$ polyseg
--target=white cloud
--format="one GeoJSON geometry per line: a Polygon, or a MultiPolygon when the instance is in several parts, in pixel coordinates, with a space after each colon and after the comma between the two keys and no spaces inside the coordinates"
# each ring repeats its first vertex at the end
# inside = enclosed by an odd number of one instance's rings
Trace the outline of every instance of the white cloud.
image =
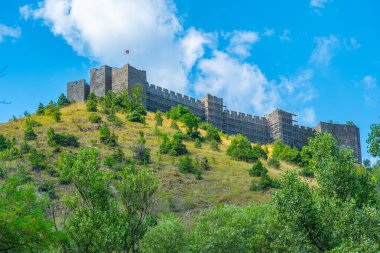
{"type": "Polygon", "coordinates": [[[324,8],[326,4],[330,2],[330,0],[310,0],[310,6],[313,8],[324,8]]]}
{"type": "Polygon", "coordinates": [[[374,79],[374,77],[370,75],[367,75],[363,78],[362,83],[364,84],[365,88],[369,89],[374,88],[377,86],[377,81],[375,77],[374,79]]]}
{"type": "Polygon", "coordinates": [[[6,37],[9,37],[15,39],[20,37],[21,35],[21,29],[18,27],[13,28],[0,23],[0,43],[4,41],[6,37]]]}
{"type": "MultiPolygon", "coordinates": [[[[299,77],[292,77],[287,79],[287,87],[273,80],[269,80],[256,64],[243,62],[244,58],[251,55],[252,46],[260,39],[259,34],[254,31],[235,31],[225,34],[204,32],[196,28],[185,30],[176,14],[176,8],[171,0],[43,0],[36,6],[25,6],[19,9],[21,14],[25,19],[33,19],[42,20],[44,25],[48,26],[54,35],[61,37],[79,54],[101,63],[116,66],[124,65],[127,61],[137,68],[147,70],[149,82],[180,92],[187,92],[193,89],[200,95],[207,93],[223,97],[230,109],[261,114],[267,113],[279,106],[285,106],[296,97],[301,105],[313,97],[308,93],[311,77],[307,78],[307,73],[301,73],[299,77]],[[227,47],[217,41],[221,37],[227,40],[227,47]],[[131,50],[129,55],[123,54],[126,49],[131,50]]],[[[281,36],[283,40],[290,40],[289,31],[285,30],[281,36]]],[[[275,32],[267,30],[263,36],[272,36],[275,32]]]]}
{"type": "Polygon", "coordinates": [[[316,117],[314,108],[310,107],[306,107],[308,108],[304,108],[303,110],[299,112],[298,117],[298,119],[301,121],[299,122],[301,125],[304,124],[311,126],[314,126],[316,123],[316,117]]]}
{"type": "Polygon", "coordinates": [[[199,68],[200,74],[196,84],[196,90],[199,94],[210,93],[224,98],[228,107],[235,110],[248,111],[253,107],[256,113],[264,114],[273,110],[279,100],[278,96],[277,89],[272,82],[268,81],[257,65],[246,63],[242,63],[224,52],[215,50],[212,57],[208,59],[202,59],[199,63],[199,68]]]}
{"type": "Polygon", "coordinates": [[[249,57],[251,55],[250,51],[252,47],[252,45],[258,41],[259,37],[258,33],[250,31],[234,31],[233,33],[229,34],[230,38],[230,43],[227,49],[228,52],[235,55],[240,57],[245,58],[249,57]]]}
{"type": "Polygon", "coordinates": [[[290,77],[281,76],[279,85],[284,94],[284,96],[288,94],[292,96],[292,100],[293,104],[302,102],[308,102],[315,98],[317,94],[312,84],[312,80],[314,76],[314,71],[311,69],[304,69],[295,75],[290,77]]]}
{"type": "Polygon", "coordinates": [[[194,66],[198,59],[203,58],[205,51],[205,45],[211,46],[215,44],[216,36],[215,34],[203,33],[199,31],[194,28],[190,28],[185,37],[180,41],[181,47],[181,51],[183,55],[183,63],[186,69],[189,70],[194,66]]]}
{"type": "Polygon", "coordinates": [[[338,48],[340,43],[337,37],[333,35],[331,35],[327,37],[316,37],[315,40],[317,45],[312,54],[309,61],[317,66],[327,66],[329,65],[334,54],[336,49],[338,48]]]}
{"type": "Polygon", "coordinates": [[[284,30],[282,34],[279,36],[280,40],[285,41],[291,41],[290,32],[290,31],[286,29],[287,30],[284,30]]]}
{"type": "Polygon", "coordinates": [[[263,34],[263,36],[267,37],[271,37],[274,36],[275,32],[275,30],[273,29],[265,28],[263,34]]]}

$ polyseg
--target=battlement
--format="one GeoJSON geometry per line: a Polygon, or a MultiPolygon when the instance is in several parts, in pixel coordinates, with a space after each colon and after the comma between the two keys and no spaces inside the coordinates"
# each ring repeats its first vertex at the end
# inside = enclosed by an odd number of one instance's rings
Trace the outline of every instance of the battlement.
{"type": "Polygon", "coordinates": [[[126,89],[136,88],[138,83],[143,97],[143,104],[147,110],[155,112],[159,110],[166,112],[179,105],[187,106],[191,113],[195,114],[203,120],[213,125],[220,130],[232,135],[238,134],[242,134],[248,137],[250,141],[264,143],[271,143],[277,140],[282,140],[284,143],[300,149],[307,144],[309,138],[314,136],[316,132],[323,132],[327,131],[333,135],[339,145],[352,148],[357,159],[361,162],[360,141],[360,136],[359,129],[355,126],[340,124],[335,124],[322,122],[314,128],[297,125],[294,119],[295,114],[279,109],[274,110],[272,113],[262,116],[258,116],[235,111],[231,111],[226,109],[223,103],[223,98],[218,97],[207,93],[203,98],[198,99],[148,83],[147,78],[146,71],[137,69],[127,64],[120,68],[116,68],[104,65],[99,68],[92,68],[90,71],[90,86],[83,80],[67,83],[67,90],[68,98],[72,101],[82,102],[86,99],[90,91],[97,96],[104,96],[111,90],[116,93],[126,89]]]}

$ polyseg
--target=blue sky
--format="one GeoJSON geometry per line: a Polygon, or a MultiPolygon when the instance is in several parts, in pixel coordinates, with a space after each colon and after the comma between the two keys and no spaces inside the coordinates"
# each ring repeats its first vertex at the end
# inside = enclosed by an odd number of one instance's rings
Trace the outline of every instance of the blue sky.
{"type": "Polygon", "coordinates": [[[244,0],[226,1],[114,0],[55,0],[33,1],[0,1],[0,67],[8,65],[6,75],[0,79],[0,100],[10,101],[10,105],[0,104],[0,122],[5,122],[15,115],[20,117],[25,110],[33,113],[39,102],[47,103],[66,90],[66,82],[84,78],[88,80],[88,69],[105,64],[121,66],[127,63],[147,71],[149,82],[201,98],[206,92],[225,98],[225,103],[230,109],[262,115],[278,107],[298,114],[299,124],[313,126],[320,121],[331,120],[342,123],[351,120],[361,128],[362,150],[366,156],[366,140],[371,122],[380,122],[380,28],[380,1],[307,0],[285,1],[248,1],[244,0]],[[124,55],[125,48],[130,50],[130,55],[124,55]]]}

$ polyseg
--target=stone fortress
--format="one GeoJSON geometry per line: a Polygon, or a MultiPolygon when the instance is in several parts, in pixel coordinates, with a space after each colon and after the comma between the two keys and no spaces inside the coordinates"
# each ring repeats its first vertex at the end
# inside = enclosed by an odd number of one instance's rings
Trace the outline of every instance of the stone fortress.
{"type": "Polygon", "coordinates": [[[361,158],[360,135],[359,128],[354,125],[340,124],[321,122],[314,128],[297,125],[294,119],[295,114],[278,109],[263,117],[227,110],[223,103],[223,99],[209,94],[200,99],[197,99],[165,89],[147,82],[146,71],[137,69],[128,64],[121,68],[110,67],[105,65],[98,69],[94,68],[90,70],[90,85],[87,84],[85,80],[74,81],[67,84],[67,96],[70,101],[80,102],[84,102],[91,91],[97,96],[102,97],[106,95],[109,90],[113,90],[116,94],[126,88],[130,89],[136,87],[139,83],[144,99],[143,105],[149,111],[155,112],[160,110],[165,112],[176,106],[181,105],[188,107],[191,112],[220,130],[230,135],[234,135],[239,133],[247,136],[250,141],[265,144],[272,143],[276,140],[281,140],[285,143],[300,150],[303,146],[307,145],[308,138],[313,136],[317,132],[327,132],[331,133],[341,147],[351,148],[358,162],[361,163],[361,158]]]}

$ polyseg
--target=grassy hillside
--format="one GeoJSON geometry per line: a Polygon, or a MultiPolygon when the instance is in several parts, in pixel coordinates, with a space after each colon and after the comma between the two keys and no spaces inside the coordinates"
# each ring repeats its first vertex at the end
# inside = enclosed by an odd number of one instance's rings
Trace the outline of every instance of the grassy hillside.
{"type": "MultiPolygon", "coordinates": [[[[127,156],[132,156],[131,146],[135,144],[139,136],[139,131],[143,131],[146,139],[146,145],[151,151],[151,164],[139,166],[148,168],[156,172],[160,185],[156,198],[157,212],[174,211],[185,219],[200,210],[216,206],[220,204],[229,204],[246,205],[253,202],[258,203],[270,202],[270,191],[262,192],[254,192],[249,190],[250,183],[260,179],[249,176],[248,171],[252,164],[244,162],[235,161],[226,155],[226,150],[230,142],[231,137],[222,135],[222,143],[219,151],[212,150],[207,142],[202,143],[202,148],[194,148],[194,141],[184,141],[193,159],[207,157],[211,166],[211,170],[203,172],[203,180],[196,180],[193,174],[184,174],[179,172],[178,167],[179,157],[159,154],[160,137],[154,134],[154,113],[148,113],[146,120],[146,125],[126,121],[124,115],[116,114],[123,122],[123,126],[116,126],[112,123],[107,121],[104,115],[98,113],[118,137],[118,143],[127,156]]],[[[8,162],[3,164],[9,171],[23,165],[29,169],[35,182],[40,185],[47,181],[53,180],[55,185],[57,200],[65,193],[70,191],[71,185],[60,185],[56,176],[52,175],[51,171],[55,168],[59,153],[55,153],[52,148],[47,145],[47,131],[50,126],[58,133],[68,133],[76,135],[79,139],[80,147],[87,147],[91,146],[99,148],[102,160],[116,149],[108,147],[99,142],[99,124],[93,124],[89,122],[88,117],[90,113],[86,111],[84,103],[77,103],[61,109],[62,116],[60,122],[55,122],[51,116],[30,116],[43,125],[34,129],[38,136],[36,140],[29,141],[30,145],[45,153],[49,169],[38,172],[30,170],[27,159],[8,162]]],[[[15,137],[18,146],[23,142],[25,126],[25,118],[0,124],[0,133],[9,138],[15,137]]],[[[271,169],[264,160],[263,162],[269,170],[270,177],[276,177],[284,170],[289,169],[289,165],[281,162],[281,169],[271,169]]],[[[171,135],[176,131],[170,127],[171,120],[164,118],[163,126],[159,127],[162,132],[171,135]]],[[[75,153],[75,148],[64,148],[60,150],[71,150],[75,153]]]]}

